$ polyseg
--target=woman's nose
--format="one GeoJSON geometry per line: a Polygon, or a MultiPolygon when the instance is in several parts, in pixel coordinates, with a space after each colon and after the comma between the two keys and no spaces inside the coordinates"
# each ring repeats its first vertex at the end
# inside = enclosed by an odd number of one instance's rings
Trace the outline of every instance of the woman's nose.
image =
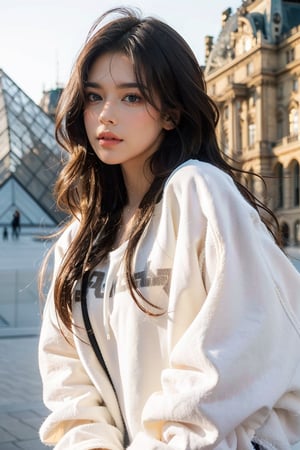
{"type": "Polygon", "coordinates": [[[99,118],[100,122],[104,123],[104,124],[108,123],[115,124],[116,122],[116,118],[115,109],[112,104],[113,103],[108,102],[104,104],[99,114],[99,118]]]}

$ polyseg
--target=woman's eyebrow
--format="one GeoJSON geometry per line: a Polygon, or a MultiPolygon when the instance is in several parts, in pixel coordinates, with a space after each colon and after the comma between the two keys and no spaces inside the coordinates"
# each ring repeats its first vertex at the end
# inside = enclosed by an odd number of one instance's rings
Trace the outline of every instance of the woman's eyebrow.
{"type": "MultiPolygon", "coordinates": [[[[141,87],[145,90],[145,86],[142,86],[135,82],[125,82],[123,83],[118,83],[114,86],[119,89],[123,89],[134,88],[140,89],[141,87]]],[[[101,89],[102,87],[102,85],[96,82],[91,81],[87,81],[85,82],[84,83],[84,88],[94,88],[101,89]]]]}

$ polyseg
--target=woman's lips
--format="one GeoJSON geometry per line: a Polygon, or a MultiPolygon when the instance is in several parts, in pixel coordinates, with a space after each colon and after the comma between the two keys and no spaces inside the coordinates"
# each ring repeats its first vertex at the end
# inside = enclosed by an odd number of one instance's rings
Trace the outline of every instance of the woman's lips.
{"type": "Polygon", "coordinates": [[[104,133],[100,133],[97,138],[101,146],[111,146],[116,145],[123,141],[122,139],[110,132],[102,132],[104,133]]]}

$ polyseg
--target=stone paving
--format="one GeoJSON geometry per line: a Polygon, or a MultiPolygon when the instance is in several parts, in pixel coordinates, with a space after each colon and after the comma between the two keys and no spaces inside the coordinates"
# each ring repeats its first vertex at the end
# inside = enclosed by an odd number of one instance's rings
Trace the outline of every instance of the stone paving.
{"type": "MultiPolygon", "coordinates": [[[[47,416],[47,411],[42,402],[42,388],[38,368],[37,354],[39,327],[39,311],[37,302],[27,303],[27,308],[36,315],[34,327],[23,327],[0,328],[0,443],[0,450],[41,450],[52,449],[39,442],[38,430],[43,420],[47,416]]],[[[37,271],[45,251],[45,244],[37,241],[30,236],[21,236],[18,242],[8,241],[0,243],[0,274],[8,270],[28,270],[37,271]]],[[[298,249],[289,249],[288,252],[295,266],[300,272],[300,253],[298,249]]],[[[1,283],[0,296],[0,315],[3,297],[3,288],[1,283]]],[[[300,443],[292,449],[300,450],[300,443]]]]}
{"type": "Polygon", "coordinates": [[[40,450],[53,448],[44,446],[40,441],[38,434],[39,427],[48,413],[42,401],[42,387],[38,367],[37,355],[38,339],[40,324],[40,309],[37,288],[37,274],[42,260],[49,246],[43,242],[35,239],[30,229],[30,233],[21,235],[18,241],[0,241],[0,315],[9,322],[13,316],[13,323],[0,323],[0,450],[40,450]],[[17,279],[18,287],[15,286],[17,279]],[[12,310],[10,315],[8,309],[12,310]],[[27,278],[22,275],[27,274],[27,278]]]}
{"type": "Polygon", "coordinates": [[[38,430],[44,418],[48,413],[42,402],[42,389],[40,377],[38,369],[37,356],[38,336],[18,336],[18,337],[0,338],[0,361],[1,359],[0,372],[1,393],[0,400],[0,450],[42,450],[48,448],[41,443],[38,434],[38,430]]]}

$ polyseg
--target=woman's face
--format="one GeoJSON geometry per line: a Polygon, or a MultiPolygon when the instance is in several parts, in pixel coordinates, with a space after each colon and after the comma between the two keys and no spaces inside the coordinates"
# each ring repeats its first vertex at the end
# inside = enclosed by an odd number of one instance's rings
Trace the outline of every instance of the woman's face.
{"type": "Polygon", "coordinates": [[[162,119],[161,114],[143,98],[137,85],[132,61],[125,55],[121,53],[106,53],[95,60],[91,67],[85,87],[85,99],[84,124],[90,144],[100,160],[107,164],[120,164],[124,170],[141,170],[145,162],[157,149],[163,137],[163,132],[174,127],[170,120],[162,119]]]}

